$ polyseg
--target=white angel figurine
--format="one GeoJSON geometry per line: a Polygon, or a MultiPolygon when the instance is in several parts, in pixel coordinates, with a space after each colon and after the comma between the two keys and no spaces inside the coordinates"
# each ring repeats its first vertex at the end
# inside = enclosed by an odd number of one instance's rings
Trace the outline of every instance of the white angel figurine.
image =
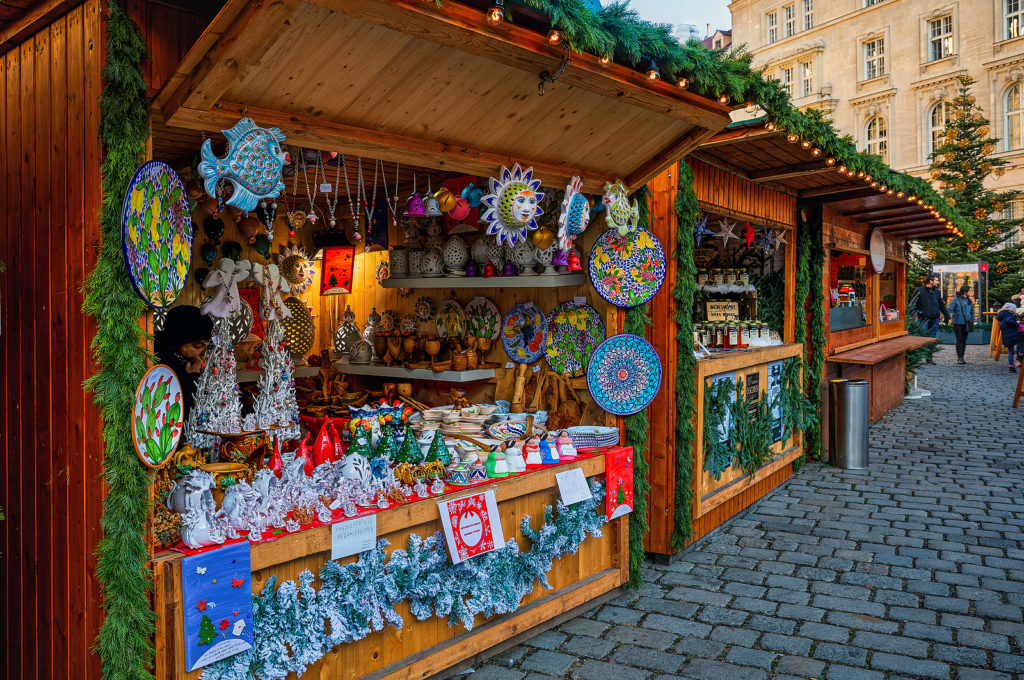
{"type": "Polygon", "coordinates": [[[241,301],[238,291],[238,284],[250,276],[251,263],[247,260],[234,261],[229,258],[222,258],[218,263],[217,268],[207,276],[203,283],[203,287],[208,289],[215,288],[211,298],[202,305],[202,312],[214,318],[228,318],[241,309],[241,301]]]}
{"type": "Polygon", "coordinates": [[[290,286],[281,275],[278,266],[274,264],[263,265],[256,263],[252,268],[252,278],[262,287],[263,291],[261,298],[261,314],[265,320],[280,320],[291,315],[290,311],[285,305],[281,296],[282,292],[290,290],[290,286]]]}

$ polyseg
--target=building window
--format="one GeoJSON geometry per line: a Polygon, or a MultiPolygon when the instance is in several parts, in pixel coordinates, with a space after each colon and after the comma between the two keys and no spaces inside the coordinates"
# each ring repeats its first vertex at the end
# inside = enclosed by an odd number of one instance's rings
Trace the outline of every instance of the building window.
{"type": "Polygon", "coordinates": [[[780,69],[780,80],[791,99],[793,96],[793,67],[788,67],[780,69]]]}
{"type": "Polygon", "coordinates": [[[721,49],[722,47],[722,41],[720,38],[714,40],[714,48],[717,49],[721,49]]]}
{"type": "Polygon", "coordinates": [[[803,62],[801,65],[801,96],[806,97],[814,93],[813,82],[813,71],[811,62],[803,62]]]}
{"type": "Polygon", "coordinates": [[[776,42],[778,38],[777,17],[777,12],[772,11],[766,15],[767,37],[767,42],[772,43],[776,42]]]}
{"type": "Polygon", "coordinates": [[[1024,34],[1024,11],[1021,0],[1005,0],[1004,12],[1005,18],[1005,38],[1008,39],[1020,37],[1024,34]]]}
{"type": "Polygon", "coordinates": [[[1024,108],[1022,104],[1021,90],[1020,85],[1015,84],[1007,91],[1005,99],[1005,117],[1006,131],[1004,136],[1007,150],[1013,150],[1022,148],[1024,140],[1021,135],[1024,131],[1024,108]]]}
{"type": "Polygon", "coordinates": [[[929,39],[928,54],[928,60],[933,61],[951,56],[953,53],[953,29],[952,16],[948,15],[934,20],[927,21],[927,27],[929,39]]]}
{"type": "Polygon", "coordinates": [[[784,37],[792,37],[796,32],[796,5],[789,5],[783,8],[784,26],[784,37]]]}
{"type": "Polygon", "coordinates": [[[1005,203],[1001,212],[998,216],[999,219],[1017,221],[1024,219],[1024,200],[1020,199],[1014,199],[1005,203]]]}
{"type": "Polygon", "coordinates": [[[885,119],[880,116],[875,116],[869,120],[866,126],[866,130],[867,152],[882,157],[883,161],[887,159],[887,131],[885,119]]]}
{"type": "Polygon", "coordinates": [[[813,0],[803,0],[803,29],[808,30],[812,29],[814,25],[813,4],[813,0]]]}
{"type": "Polygon", "coordinates": [[[864,79],[868,80],[885,75],[885,47],[883,37],[863,43],[864,55],[864,79]]]}
{"type": "Polygon", "coordinates": [[[929,115],[930,142],[929,155],[934,154],[936,149],[942,145],[945,132],[946,125],[951,118],[952,106],[950,102],[945,101],[935,104],[931,109],[929,115]]]}
{"type": "Polygon", "coordinates": [[[879,4],[884,1],[882,0],[864,0],[864,7],[869,7],[878,4],[879,4]]]}

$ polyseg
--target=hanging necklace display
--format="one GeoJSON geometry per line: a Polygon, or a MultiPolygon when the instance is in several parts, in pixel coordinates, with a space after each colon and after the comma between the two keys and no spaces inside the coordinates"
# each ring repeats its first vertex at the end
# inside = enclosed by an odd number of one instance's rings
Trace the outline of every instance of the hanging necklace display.
{"type": "Polygon", "coordinates": [[[269,202],[264,198],[258,205],[258,213],[260,221],[264,224],[267,232],[267,236],[272,243],[273,237],[273,224],[276,219],[277,209],[277,204],[276,200],[269,202]]]}
{"type": "MultiPolygon", "coordinates": [[[[294,237],[295,233],[294,230],[300,227],[305,221],[306,217],[305,213],[297,209],[298,198],[297,189],[298,172],[297,167],[292,176],[293,181],[292,186],[292,190],[286,200],[287,204],[286,206],[287,210],[286,216],[290,227],[289,233],[289,237],[294,237]]],[[[299,156],[295,161],[296,165],[303,162],[300,150],[299,156]]]]}
{"type": "Polygon", "coordinates": [[[332,230],[335,229],[337,222],[335,215],[339,199],[339,183],[342,161],[339,160],[336,171],[336,175],[333,187],[334,191],[333,200],[330,195],[326,195],[326,200],[329,216],[329,226],[332,230]]]}
{"type": "MultiPolygon", "coordinates": [[[[365,252],[370,252],[374,244],[378,239],[376,234],[377,226],[374,222],[373,218],[376,208],[376,199],[378,188],[378,183],[382,168],[382,162],[376,159],[375,164],[372,194],[368,195],[366,192],[365,184],[360,173],[360,188],[362,192],[362,207],[365,212],[366,218],[366,222],[364,246],[365,252]]],[[[387,213],[385,209],[384,231],[385,235],[387,230],[387,213]]],[[[387,241],[386,236],[383,240],[384,245],[386,246],[387,241]]]]}
{"type": "Polygon", "coordinates": [[[396,163],[396,177],[394,185],[394,195],[393,199],[389,197],[386,181],[386,177],[383,172],[383,162],[382,165],[382,178],[384,182],[384,198],[391,215],[392,222],[392,226],[397,228],[398,224],[397,215],[397,210],[399,198],[398,191],[399,175],[400,163],[396,163]]]}
{"type": "MultiPolygon", "coordinates": [[[[362,238],[359,230],[360,220],[359,195],[359,189],[357,184],[357,193],[354,201],[351,192],[346,158],[343,154],[341,164],[344,175],[344,179],[346,188],[346,195],[353,224],[353,241],[358,242],[362,238]]],[[[361,156],[358,159],[358,179],[360,185],[362,182],[362,167],[361,156]]]]}
{"type": "Polygon", "coordinates": [[[316,163],[314,166],[314,178],[311,190],[307,174],[307,163],[303,164],[302,168],[306,191],[309,202],[309,212],[307,218],[314,227],[317,220],[315,209],[315,203],[318,187],[318,179],[323,157],[318,153],[316,157],[316,163]]]}

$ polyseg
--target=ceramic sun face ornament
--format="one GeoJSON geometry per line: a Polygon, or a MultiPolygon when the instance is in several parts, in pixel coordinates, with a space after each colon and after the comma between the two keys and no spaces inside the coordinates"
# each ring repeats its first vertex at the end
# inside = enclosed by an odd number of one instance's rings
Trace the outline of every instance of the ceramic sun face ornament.
{"type": "Polygon", "coordinates": [[[305,252],[301,246],[289,245],[283,249],[282,253],[278,256],[278,264],[281,275],[289,285],[292,294],[299,294],[306,290],[312,283],[313,279],[314,263],[305,252]]]}
{"type": "Polygon", "coordinates": [[[230,129],[222,131],[228,140],[227,154],[224,159],[217,159],[213,152],[211,140],[206,140],[201,148],[202,160],[198,166],[199,174],[204,178],[206,193],[216,198],[216,184],[221,179],[227,179],[233,186],[234,190],[227,203],[247,212],[253,210],[261,199],[277,197],[285,187],[281,177],[285,154],[280,144],[286,139],[278,128],[260,128],[249,118],[243,118],[230,129]]]}
{"type": "Polygon", "coordinates": [[[614,183],[606,183],[603,202],[607,209],[606,221],[609,228],[616,228],[622,236],[636,229],[639,217],[638,212],[638,204],[635,199],[630,206],[627,189],[622,181],[618,180],[614,183]]]}
{"type": "Polygon", "coordinates": [[[573,240],[585,231],[590,219],[590,204],[588,200],[582,193],[582,180],[578,177],[573,177],[567,186],[559,218],[558,242],[559,248],[563,251],[569,251],[573,240]]]}
{"type": "Polygon", "coordinates": [[[513,246],[525,239],[528,231],[537,229],[538,225],[536,219],[543,211],[539,204],[545,195],[539,191],[542,181],[533,178],[533,171],[532,167],[523,171],[517,162],[511,171],[503,166],[499,179],[490,178],[490,193],[482,197],[482,203],[487,208],[480,219],[488,224],[487,233],[494,235],[499,245],[513,246]]]}

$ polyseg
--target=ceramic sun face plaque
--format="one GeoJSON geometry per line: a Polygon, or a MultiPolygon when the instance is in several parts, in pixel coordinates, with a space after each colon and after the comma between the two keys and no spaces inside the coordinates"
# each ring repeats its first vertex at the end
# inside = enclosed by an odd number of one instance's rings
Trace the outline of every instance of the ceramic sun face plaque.
{"type": "Polygon", "coordinates": [[[281,254],[277,256],[278,264],[281,275],[289,285],[292,294],[296,295],[305,291],[313,283],[314,263],[301,246],[289,245],[284,248],[281,254]]]}
{"type": "Polygon", "coordinates": [[[122,243],[126,267],[135,290],[146,303],[155,308],[167,307],[175,300],[184,287],[190,266],[193,240],[193,228],[188,201],[183,183],[171,167],[159,161],[150,161],[141,166],[132,178],[125,196],[122,209],[122,243]]]}
{"type": "Polygon", "coordinates": [[[175,450],[180,439],[184,424],[181,389],[178,379],[169,367],[161,364],[155,366],[147,372],[137,387],[132,422],[133,441],[137,454],[144,465],[156,469],[166,464],[175,450]]]}
{"type": "Polygon", "coordinates": [[[511,170],[503,166],[499,178],[489,178],[490,193],[483,196],[481,200],[486,209],[480,219],[488,225],[487,233],[495,236],[499,245],[513,246],[526,238],[528,231],[536,230],[538,226],[536,219],[543,211],[539,205],[545,194],[539,192],[541,181],[533,178],[533,171],[532,167],[523,171],[517,162],[511,170]]]}
{"type": "Polygon", "coordinates": [[[601,234],[591,251],[589,271],[591,283],[603,298],[616,306],[629,308],[638,306],[650,300],[657,292],[664,281],[666,270],[665,254],[659,241],[650,231],[640,227],[623,235],[615,229],[610,229],[601,234]]]}

